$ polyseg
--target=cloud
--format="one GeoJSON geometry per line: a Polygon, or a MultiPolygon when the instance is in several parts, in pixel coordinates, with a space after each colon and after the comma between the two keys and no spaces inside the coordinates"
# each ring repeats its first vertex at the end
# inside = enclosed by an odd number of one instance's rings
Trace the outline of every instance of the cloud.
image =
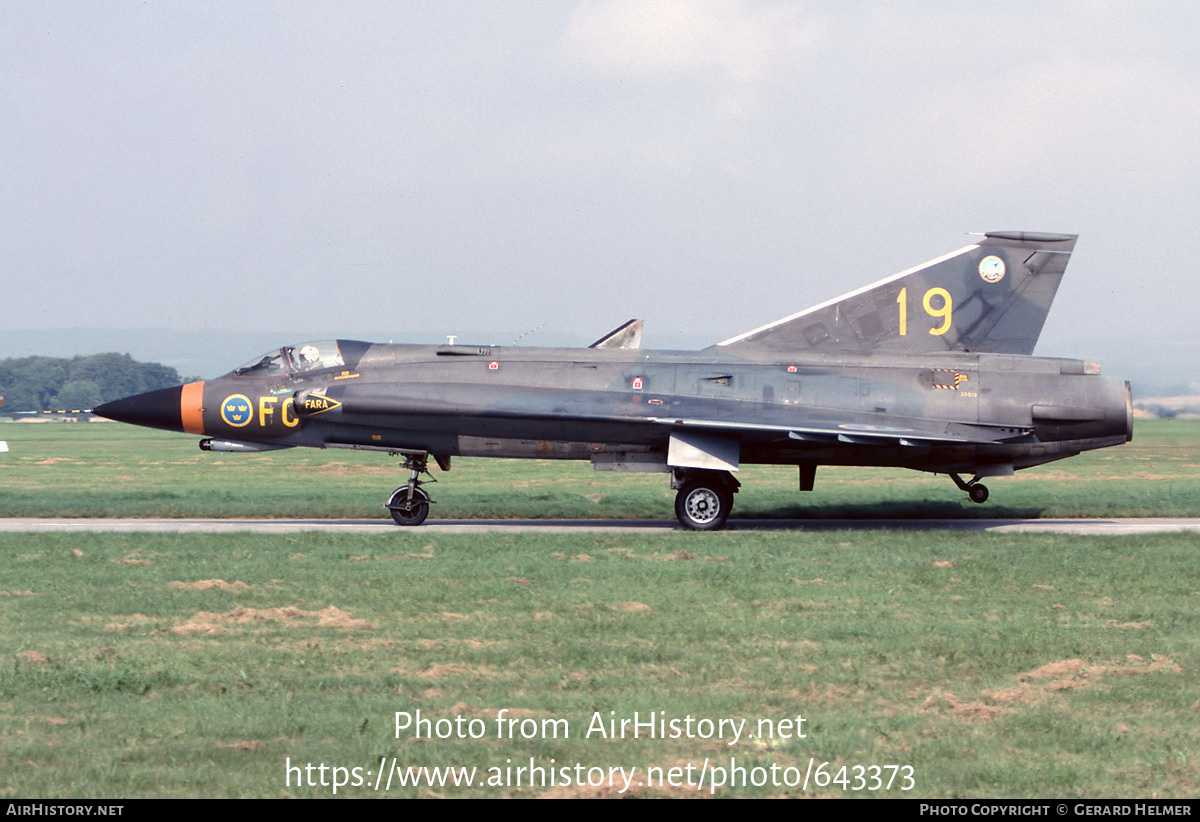
{"type": "Polygon", "coordinates": [[[650,85],[699,83],[708,89],[711,100],[730,115],[748,115],[760,105],[762,90],[785,63],[794,63],[811,51],[819,38],[820,24],[805,13],[800,5],[729,0],[697,3],[680,0],[588,0],[580,4],[569,21],[557,49],[560,59],[584,72],[600,78],[634,81],[650,85]]]}

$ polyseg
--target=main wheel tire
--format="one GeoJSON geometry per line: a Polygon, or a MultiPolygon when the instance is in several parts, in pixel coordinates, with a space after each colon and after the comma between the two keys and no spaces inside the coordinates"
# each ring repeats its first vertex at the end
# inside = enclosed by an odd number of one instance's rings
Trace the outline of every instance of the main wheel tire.
{"type": "Polygon", "coordinates": [[[733,497],[732,492],[723,484],[699,480],[695,480],[684,485],[677,494],[675,505],[677,519],[687,529],[705,531],[718,530],[725,525],[732,507],[733,497]]]}
{"type": "Polygon", "coordinates": [[[418,487],[414,489],[411,502],[408,498],[408,486],[403,486],[395,491],[386,506],[390,511],[392,517],[396,524],[404,526],[417,526],[424,522],[429,512],[430,498],[427,492],[418,487]]]}
{"type": "Polygon", "coordinates": [[[968,490],[969,498],[974,502],[980,504],[986,502],[989,497],[989,490],[984,484],[975,483],[970,486],[968,490]]]}

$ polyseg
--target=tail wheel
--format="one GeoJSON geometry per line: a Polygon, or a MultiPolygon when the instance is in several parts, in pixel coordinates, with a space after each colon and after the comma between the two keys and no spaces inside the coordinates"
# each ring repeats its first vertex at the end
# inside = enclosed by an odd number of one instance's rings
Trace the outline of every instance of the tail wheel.
{"type": "Polygon", "coordinates": [[[396,524],[404,526],[417,526],[424,522],[429,512],[430,498],[427,492],[419,487],[412,489],[412,495],[409,499],[409,486],[403,486],[395,491],[386,506],[396,524]]]}
{"type": "Polygon", "coordinates": [[[732,509],[733,497],[732,492],[726,484],[702,479],[689,482],[682,487],[677,494],[675,505],[676,515],[680,523],[687,529],[705,531],[718,530],[724,526],[732,509]]]}
{"type": "Polygon", "coordinates": [[[956,473],[950,473],[949,475],[959,489],[967,493],[970,500],[975,503],[983,503],[987,501],[989,497],[989,490],[986,485],[980,483],[978,474],[971,482],[966,482],[956,473]]]}

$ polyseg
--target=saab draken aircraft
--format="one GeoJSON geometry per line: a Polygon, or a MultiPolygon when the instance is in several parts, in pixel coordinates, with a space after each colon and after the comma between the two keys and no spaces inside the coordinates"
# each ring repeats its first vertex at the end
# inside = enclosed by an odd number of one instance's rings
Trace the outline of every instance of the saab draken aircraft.
{"type": "Polygon", "coordinates": [[[448,472],[453,456],[589,460],[596,470],[658,472],[669,475],[678,520],[687,529],[714,530],[726,525],[742,464],[797,465],[800,491],[812,490],[818,465],[887,466],[945,474],[977,504],[988,500],[983,480],[1132,439],[1132,401],[1129,383],[1107,381],[1095,362],[1031,356],[1075,244],[1077,235],[1004,231],[985,233],[967,246],[839,297],[695,352],[641,350],[641,321],[632,320],[585,349],[461,345],[392,345],[343,340],[309,342],[272,351],[220,377],[104,403],[94,413],[114,420],[204,436],[199,446],[208,451],[253,452],[298,446],[373,449],[404,457],[409,479],[385,503],[396,524],[419,525],[430,511],[428,460],[448,472]]]}

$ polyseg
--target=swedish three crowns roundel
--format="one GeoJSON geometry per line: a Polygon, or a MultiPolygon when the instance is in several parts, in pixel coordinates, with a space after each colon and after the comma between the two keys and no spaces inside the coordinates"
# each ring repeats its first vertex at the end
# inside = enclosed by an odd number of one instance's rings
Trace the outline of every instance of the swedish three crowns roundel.
{"type": "Polygon", "coordinates": [[[222,420],[227,424],[233,427],[244,427],[250,422],[252,415],[252,407],[250,401],[245,395],[237,394],[228,397],[222,401],[220,415],[222,420]]]}

